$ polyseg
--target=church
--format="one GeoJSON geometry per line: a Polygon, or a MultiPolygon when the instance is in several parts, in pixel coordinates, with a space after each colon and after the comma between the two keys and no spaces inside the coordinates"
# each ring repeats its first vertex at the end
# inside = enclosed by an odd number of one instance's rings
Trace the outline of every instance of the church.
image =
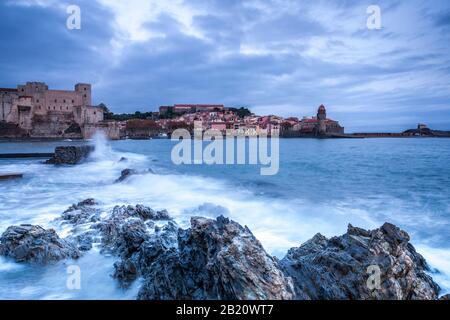
{"type": "Polygon", "coordinates": [[[338,121],[327,118],[327,114],[325,106],[322,103],[319,107],[317,111],[317,116],[309,118],[305,117],[299,121],[298,125],[294,126],[294,130],[299,132],[303,135],[323,136],[337,134],[344,134],[344,127],[341,126],[338,121]]]}

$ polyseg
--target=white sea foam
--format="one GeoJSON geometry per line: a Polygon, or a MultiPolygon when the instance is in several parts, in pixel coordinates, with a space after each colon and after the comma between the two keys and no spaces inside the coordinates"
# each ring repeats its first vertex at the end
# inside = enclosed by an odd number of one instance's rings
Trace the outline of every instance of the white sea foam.
{"type": "MultiPolygon", "coordinates": [[[[156,209],[167,209],[181,226],[188,227],[190,217],[194,215],[213,217],[222,214],[250,228],[269,253],[282,257],[290,247],[298,246],[318,232],[328,237],[345,233],[347,223],[366,228],[376,228],[386,221],[407,224],[416,222],[408,218],[408,211],[400,201],[391,212],[382,203],[396,204],[395,199],[378,198],[369,200],[333,201],[311,202],[300,195],[296,198],[286,199],[259,196],[250,190],[225,181],[197,175],[165,173],[154,165],[145,155],[115,151],[102,136],[95,136],[93,142],[97,148],[87,162],[73,167],[59,167],[47,166],[37,162],[20,162],[5,166],[8,171],[20,171],[25,173],[24,181],[16,184],[10,188],[4,188],[0,194],[0,231],[13,224],[34,223],[56,228],[62,236],[68,232],[52,221],[71,204],[87,198],[96,198],[106,213],[115,205],[126,204],[144,204],[156,209]],[[124,168],[134,168],[142,171],[152,167],[158,174],[149,173],[133,176],[121,183],[113,183],[124,168]],[[119,161],[124,156],[127,161],[119,161]]],[[[58,277],[65,278],[65,269],[60,266],[45,272],[30,272],[26,286],[22,285],[14,271],[18,265],[9,261],[0,260],[0,289],[1,293],[6,283],[13,286],[20,298],[64,298],[93,299],[97,296],[101,298],[133,298],[137,287],[125,292],[116,288],[113,280],[109,278],[115,258],[103,256],[93,251],[78,261],[88,282],[85,286],[87,290],[80,293],[66,292],[58,296],[58,290],[48,289],[55,285],[58,289],[62,285],[58,277]],[[96,282],[100,283],[102,294],[96,292],[96,282]]],[[[424,255],[432,267],[439,269],[441,273],[432,275],[444,289],[450,288],[450,249],[432,247],[413,237],[418,251],[424,255]]]]}

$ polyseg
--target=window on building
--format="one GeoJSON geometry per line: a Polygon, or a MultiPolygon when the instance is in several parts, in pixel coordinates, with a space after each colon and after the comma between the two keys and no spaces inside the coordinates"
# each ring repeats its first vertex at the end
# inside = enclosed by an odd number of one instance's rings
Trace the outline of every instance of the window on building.
{"type": "Polygon", "coordinates": [[[69,107],[66,107],[66,110],[69,110],[69,107]]]}
{"type": "Polygon", "coordinates": [[[62,110],[62,106],[60,106],[60,110],[62,110]]]}
{"type": "Polygon", "coordinates": [[[86,91],[86,88],[84,88],[84,91],[86,91]]]}
{"type": "Polygon", "coordinates": [[[36,102],[39,103],[39,99],[37,99],[36,102]]]}
{"type": "Polygon", "coordinates": [[[96,115],[96,112],[94,110],[94,115],[96,115]]]}
{"type": "Polygon", "coordinates": [[[54,102],[57,103],[57,99],[55,99],[54,102]]]}
{"type": "Polygon", "coordinates": [[[66,100],[64,98],[63,103],[66,103],[66,100]]]}
{"type": "Polygon", "coordinates": [[[85,99],[87,96],[85,93],[84,95],[85,99]]]}
{"type": "Polygon", "coordinates": [[[22,87],[21,91],[24,92],[24,89],[22,87]]]}
{"type": "Polygon", "coordinates": [[[72,100],[72,104],[73,103],[76,101],[72,100]]]}
{"type": "Polygon", "coordinates": [[[56,107],[54,105],[53,109],[56,110],[56,107]]]}

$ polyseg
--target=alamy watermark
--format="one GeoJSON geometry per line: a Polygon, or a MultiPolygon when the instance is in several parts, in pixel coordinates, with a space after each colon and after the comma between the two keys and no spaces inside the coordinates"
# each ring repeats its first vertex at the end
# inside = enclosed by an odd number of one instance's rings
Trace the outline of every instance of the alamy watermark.
{"type": "Polygon", "coordinates": [[[68,290],[81,290],[81,270],[79,266],[77,265],[69,265],[66,270],[67,274],[66,286],[68,290]]]}
{"type": "Polygon", "coordinates": [[[371,5],[367,8],[366,13],[370,15],[367,19],[366,25],[369,30],[380,30],[382,27],[381,10],[380,6],[376,5],[371,5]]]}
{"type": "Polygon", "coordinates": [[[266,134],[245,134],[229,128],[225,132],[214,129],[203,130],[202,121],[195,121],[194,126],[193,135],[186,129],[178,129],[173,132],[171,136],[171,141],[180,141],[173,148],[171,154],[171,159],[174,164],[179,165],[199,165],[203,164],[212,165],[260,165],[260,175],[276,175],[279,170],[279,135],[278,131],[271,132],[270,137],[266,134]],[[204,148],[204,142],[208,143],[204,148]]]}
{"type": "Polygon", "coordinates": [[[367,273],[369,276],[366,282],[368,289],[372,291],[381,289],[381,270],[379,266],[377,265],[371,265],[367,267],[367,273]]]}
{"type": "Polygon", "coordinates": [[[72,30],[80,30],[81,28],[81,9],[79,6],[75,5],[69,5],[66,10],[66,13],[69,15],[66,21],[66,25],[67,29],[72,30]]]}

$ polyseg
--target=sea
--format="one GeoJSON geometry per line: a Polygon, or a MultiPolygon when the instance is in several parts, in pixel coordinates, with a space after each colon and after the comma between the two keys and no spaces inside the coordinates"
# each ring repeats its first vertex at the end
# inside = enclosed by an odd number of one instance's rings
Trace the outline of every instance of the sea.
{"type": "MultiPolygon", "coordinates": [[[[394,223],[408,232],[417,251],[425,257],[430,267],[430,274],[442,289],[441,294],[450,293],[450,139],[427,138],[343,139],[279,139],[279,171],[276,175],[261,176],[261,165],[242,165],[174,164],[171,155],[173,149],[179,142],[166,139],[108,141],[100,136],[90,141],[58,141],[0,142],[0,153],[39,152],[52,152],[56,146],[91,144],[97,146],[86,162],[75,166],[56,166],[43,164],[43,159],[0,160],[0,173],[17,172],[23,173],[23,179],[0,181],[0,235],[8,226],[22,224],[35,224],[54,229],[64,238],[69,230],[56,219],[72,204],[88,198],[95,198],[104,212],[109,212],[115,205],[142,204],[158,210],[165,208],[181,227],[188,228],[192,216],[216,217],[222,215],[247,226],[260,241],[269,254],[281,259],[289,248],[298,246],[318,233],[330,237],[345,234],[348,224],[368,229],[380,227],[384,222],[394,223]],[[140,170],[143,174],[133,176],[121,183],[114,183],[125,168],[140,170]]],[[[111,275],[116,257],[100,253],[99,248],[95,248],[75,261],[66,261],[46,266],[31,265],[0,257],[0,299],[135,299],[140,285],[140,279],[127,289],[121,288],[111,275]],[[67,285],[69,265],[78,265],[81,272],[81,288],[74,289],[67,285]]]]}

